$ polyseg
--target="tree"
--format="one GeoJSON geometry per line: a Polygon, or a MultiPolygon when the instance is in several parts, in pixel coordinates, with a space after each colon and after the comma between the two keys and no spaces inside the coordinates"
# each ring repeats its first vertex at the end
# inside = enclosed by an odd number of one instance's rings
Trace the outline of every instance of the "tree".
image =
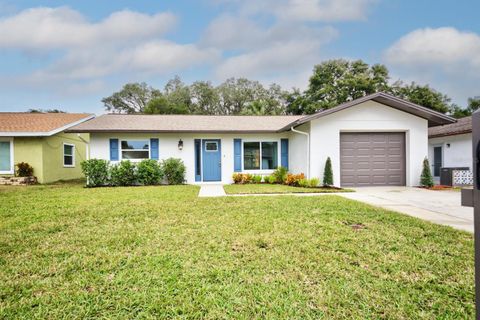
{"type": "Polygon", "coordinates": [[[429,162],[427,158],[426,157],[423,161],[423,167],[420,179],[420,183],[422,187],[423,186],[429,188],[433,187],[434,183],[430,168],[429,162]]]}
{"type": "Polygon", "coordinates": [[[460,118],[468,116],[471,116],[473,112],[474,112],[480,108],[480,97],[474,97],[468,99],[468,104],[466,108],[463,108],[455,104],[452,104],[450,108],[450,115],[456,118],[460,118]]]}
{"type": "Polygon", "coordinates": [[[351,61],[340,59],[336,60],[329,60],[315,66],[313,73],[309,81],[309,86],[305,93],[307,100],[311,105],[304,109],[309,113],[313,113],[319,110],[331,108],[347,101],[353,100],[375,92],[388,90],[388,69],[383,65],[378,64],[371,66],[361,60],[351,61]]]}
{"type": "Polygon", "coordinates": [[[417,84],[413,82],[408,85],[404,85],[400,80],[393,85],[392,89],[392,93],[397,96],[424,107],[443,113],[447,113],[450,109],[450,103],[451,99],[447,96],[431,88],[427,85],[422,86],[417,84]]]}
{"type": "Polygon", "coordinates": [[[263,87],[258,81],[253,81],[243,78],[230,78],[217,87],[220,99],[220,114],[228,114],[232,115],[241,114],[244,108],[246,108],[251,103],[259,98],[263,94],[265,89],[263,87]]]}
{"type": "Polygon", "coordinates": [[[192,100],[192,106],[193,112],[197,114],[220,114],[220,98],[217,90],[210,82],[206,81],[195,81],[190,87],[190,92],[192,100]]]}
{"type": "Polygon", "coordinates": [[[26,112],[31,113],[65,113],[67,112],[62,110],[56,109],[36,109],[32,108],[34,109],[30,109],[26,112]]]}
{"type": "Polygon", "coordinates": [[[326,186],[332,186],[333,184],[333,173],[331,161],[330,157],[328,157],[325,164],[323,179],[323,185],[326,186]]]}
{"type": "Polygon", "coordinates": [[[143,82],[141,83],[129,83],[123,86],[121,90],[112,94],[111,96],[101,99],[107,111],[115,113],[125,113],[129,114],[134,113],[142,113],[148,102],[154,98],[161,96],[161,92],[159,90],[147,85],[147,84],[143,82]]]}
{"type": "Polygon", "coordinates": [[[172,106],[178,110],[186,109],[188,113],[193,113],[193,110],[190,109],[192,105],[191,100],[190,88],[184,84],[181,80],[179,76],[175,76],[173,79],[169,80],[165,86],[164,90],[164,94],[166,98],[172,106]]]}
{"type": "Polygon", "coordinates": [[[144,109],[144,114],[188,114],[189,112],[188,108],[183,104],[175,104],[170,101],[163,95],[150,100],[144,109]]]}

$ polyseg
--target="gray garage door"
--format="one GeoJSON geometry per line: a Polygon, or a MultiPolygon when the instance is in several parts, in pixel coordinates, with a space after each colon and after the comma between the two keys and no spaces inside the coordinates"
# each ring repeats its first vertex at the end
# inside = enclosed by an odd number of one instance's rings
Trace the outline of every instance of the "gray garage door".
{"type": "Polygon", "coordinates": [[[340,138],[341,186],[384,186],[389,185],[402,186],[406,184],[405,163],[405,133],[341,133],[340,138]]]}

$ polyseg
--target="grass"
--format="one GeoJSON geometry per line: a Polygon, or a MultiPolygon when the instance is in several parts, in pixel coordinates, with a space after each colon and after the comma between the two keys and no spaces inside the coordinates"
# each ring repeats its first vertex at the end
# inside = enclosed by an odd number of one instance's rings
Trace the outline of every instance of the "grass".
{"type": "Polygon", "coordinates": [[[251,197],[197,198],[198,188],[193,186],[147,187],[85,189],[77,185],[0,187],[0,319],[157,318],[224,318],[384,319],[461,319],[474,317],[474,272],[472,235],[335,196],[315,197],[251,197]]]}
{"type": "Polygon", "coordinates": [[[319,187],[317,188],[308,188],[296,187],[278,184],[233,184],[231,185],[224,185],[224,189],[227,194],[276,194],[299,193],[324,193],[347,192],[352,192],[353,190],[346,189],[326,188],[319,187]]]}

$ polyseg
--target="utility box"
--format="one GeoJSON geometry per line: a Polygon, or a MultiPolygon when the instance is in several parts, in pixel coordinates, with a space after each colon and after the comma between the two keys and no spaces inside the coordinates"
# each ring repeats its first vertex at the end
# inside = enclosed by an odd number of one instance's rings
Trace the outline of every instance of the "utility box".
{"type": "Polygon", "coordinates": [[[453,171],[456,170],[463,170],[467,171],[470,169],[467,167],[442,167],[440,170],[440,184],[442,185],[449,186],[453,186],[453,171]]]}

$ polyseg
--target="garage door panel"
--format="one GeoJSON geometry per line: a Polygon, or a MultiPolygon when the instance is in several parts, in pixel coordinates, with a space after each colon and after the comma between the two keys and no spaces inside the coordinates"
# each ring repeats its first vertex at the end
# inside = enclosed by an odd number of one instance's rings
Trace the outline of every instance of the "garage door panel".
{"type": "Polygon", "coordinates": [[[392,185],[405,185],[405,133],[341,133],[340,139],[341,183],[342,186],[369,186],[392,185]]]}

